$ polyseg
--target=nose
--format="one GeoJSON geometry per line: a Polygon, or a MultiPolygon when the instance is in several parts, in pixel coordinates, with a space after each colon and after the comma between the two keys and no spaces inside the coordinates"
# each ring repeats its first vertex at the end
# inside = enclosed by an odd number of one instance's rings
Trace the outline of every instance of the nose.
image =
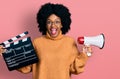
{"type": "Polygon", "coordinates": [[[54,22],[52,22],[51,27],[55,27],[56,26],[54,22]]]}

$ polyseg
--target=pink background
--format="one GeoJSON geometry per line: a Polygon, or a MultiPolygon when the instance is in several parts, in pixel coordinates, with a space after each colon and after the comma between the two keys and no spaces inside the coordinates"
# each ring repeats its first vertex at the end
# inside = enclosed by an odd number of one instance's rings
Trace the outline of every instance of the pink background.
{"type": "MultiPolygon", "coordinates": [[[[100,50],[99,48],[95,47],[92,46],[93,50],[93,56],[89,58],[89,59],[85,68],[85,72],[78,75],[72,75],[72,79],[120,79],[120,49],[119,51],[120,43],[120,29],[119,31],[120,23],[120,1],[118,0],[73,0],[75,1],[69,0],[21,0],[0,0],[0,42],[2,42],[16,35],[28,30],[30,32],[30,36],[31,36],[33,40],[35,37],[41,36],[41,35],[38,31],[36,19],[36,14],[38,10],[41,5],[47,2],[57,3],[61,3],[65,5],[69,8],[72,15],[72,18],[71,31],[69,31],[68,35],[76,39],[77,39],[77,37],[82,35],[89,36],[99,35],[100,33],[104,33],[105,35],[106,41],[104,49],[100,50]]],[[[31,73],[29,74],[23,74],[16,71],[8,71],[8,70],[4,61],[2,57],[0,57],[0,79],[31,79],[31,73]]],[[[82,45],[78,45],[79,47],[82,45]]]]}

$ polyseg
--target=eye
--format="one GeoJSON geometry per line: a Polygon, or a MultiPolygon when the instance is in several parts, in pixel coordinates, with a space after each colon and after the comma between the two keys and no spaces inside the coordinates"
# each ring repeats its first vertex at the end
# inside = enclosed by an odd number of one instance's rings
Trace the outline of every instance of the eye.
{"type": "Polygon", "coordinates": [[[47,24],[51,24],[51,21],[47,21],[47,24]]]}
{"type": "Polygon", "coordinates": [[[59,21],[55,21],[56,24],[60,24],[62,22],[59,21]]]}

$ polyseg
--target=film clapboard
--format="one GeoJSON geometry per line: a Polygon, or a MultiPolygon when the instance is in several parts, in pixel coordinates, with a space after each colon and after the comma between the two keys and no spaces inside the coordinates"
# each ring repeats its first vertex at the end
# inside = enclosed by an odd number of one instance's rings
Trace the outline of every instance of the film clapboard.
{"type": "Polygon", "coordinates": [[[30,37],[27,37],[23,38],[23,37],[27,35],[28,33],[28,31],[25,32],[14,37],[0,44],[4,46],[6,50],[5,51],[3,54],[3,57],[7,66],[9,71],[15,70],[22,67],[33,64],[38,62],[38,58],[35,52],[32,42],[30,37]],[[18,40],[16,39],[20,39],[18,38],[22,38],[23,39],[18,40]],[[14,41],[16,40],[17,40],[18,41],[14,41]],[[10,43],[11,42],[13,43],[10,43]]]}

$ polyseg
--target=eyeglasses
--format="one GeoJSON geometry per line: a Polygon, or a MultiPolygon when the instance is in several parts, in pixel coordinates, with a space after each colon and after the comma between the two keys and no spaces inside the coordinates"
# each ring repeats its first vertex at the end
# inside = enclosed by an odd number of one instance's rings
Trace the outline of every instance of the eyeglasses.
{"type": "Polygon", "coordinates": [[[61,21],[60,20],[56,20],[53,22],[49,20],[46,22],[47,26],[50,26],[54,24],[56,26],[57,26],[61,25],[61,21]]]}

